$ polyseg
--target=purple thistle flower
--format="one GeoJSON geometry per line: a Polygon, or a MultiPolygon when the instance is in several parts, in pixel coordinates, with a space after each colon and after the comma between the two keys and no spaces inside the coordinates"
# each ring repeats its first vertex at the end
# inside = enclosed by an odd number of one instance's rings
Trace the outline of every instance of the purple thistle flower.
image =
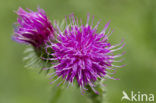
{"type": "Polygon", "coordinates": [[[27,12],[21,8],[19,8],[17,12],[17,14],[19,17],[17,19],[17,27],[15,29],[14,35],[15,34],[13,37],[13,41],[14,40],[20,43],[24,43],[33,45],[34,47],[38,47],[46,42],[46,39],[47,41],[50,36],[52,38],[54,35],[54,29],[47,17],[44,10],[39,8],[37,12],[32,12],[34,11],[29,10],[29,12],[27,12]]]}
{"type": "MultiPolygon", "coordinates": [[[[75,19],[74,15],[70,15],[69,18],[70,23],[69,25],[67,24],[64,31],[61,31],[58,25],[56,24],[57,28],[57,32],[56,34],[58,43],[55,44],[51,42],[51,45],[47,45],[47,48],[52,47],[50,48],[55,52],[50,54],[55,58],[51,58],[54,60],[58,60],[58,64],[54,66],[55,72],[50,74],[51,75],[58,76],[57,80],[50,82],[52,83],[59,79],[59,78],[63,78],[64,79],[64,83],[68,82],[69,84],[73,82],[75,78],[82,91],[87,90],[85,86],[89,85],[95,93],[99,93],[93,88],[95,87],[94,82],[101,79],[104,79],[105,77],[117,80],[116,79],[108,75],[109,74],[108,69],[112,69],[112,71],[114,67],[123,67],[121,66],[116,66],[111,63],[116,62],[121,62],[119,61],[115,61],[114,59],[123,55],[123,54],[114,55],[113,52],[121,49],[124,47],[124,43],[122,46],[123,41],[120,43],[115,45],[111,45],[108,41],[108,37],[109,37],[111,33],[110,32],[106,33],[106,29],[108,28],[110,22],[107,23],[104,28],[100,33],[97,32],[97,28],[99,24],[99,22],[97,23],[95,27],[93,27],[93,19],[91,25],[89,25],[89,16],[88,14],[86,26],[82,24],[82,21],[80,27],[78,24],[78,20],[77,18],[75,19]],[[120,47],[116,49],[112,49],[118,46],[120,46],[120,47]]],[[[63,81],[62,80],[59,84],[63,83],[63,81]]],[[[67,18],[66,21],[67,23],[67,18]]]]}

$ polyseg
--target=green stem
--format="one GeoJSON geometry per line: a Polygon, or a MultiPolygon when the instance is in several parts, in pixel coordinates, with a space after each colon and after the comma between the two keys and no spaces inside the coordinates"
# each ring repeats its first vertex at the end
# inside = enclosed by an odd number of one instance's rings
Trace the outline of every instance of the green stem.
{"type": "Polygon", "coordinates": [[[58,87],[54,87],[52,90],[52,94],[53,94],[51,98],[50,103],[57,103],[59,99],[59,97],[60,97],[62,93],[62,89],[58,87]]]}
{"type": "Polygon", "coordinates": [[[99,93],[100,94],[96,94],[95,91],[94,93],[90,86],[85,87],[88,89],[87,94],[89,95],[87,95],[92,102],[93,103],[107,103],[106,98],[106,88],[102,85],[103,83],[101,80],[97,85],[96,83],[96,88],[95,88],[99,93]]]}

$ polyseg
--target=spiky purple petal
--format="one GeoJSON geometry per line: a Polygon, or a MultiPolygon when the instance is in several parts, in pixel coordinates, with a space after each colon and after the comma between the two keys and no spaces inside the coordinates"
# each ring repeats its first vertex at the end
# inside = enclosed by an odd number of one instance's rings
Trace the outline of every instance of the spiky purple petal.
{"type": "Polygon", "coordinates": [[[106,29],[108,28],[109,22],[107,23],[101,33],[97,33],[97,28],[99,24],[99,21],[95,27],[92,27],[92,25],[89,25],[89,15],[87,18],[87,24],[85,25],[81,24],[79,27],[78,23],[78,19],[76,19],[72,14],[69,18],[70,24],[66,26],[65,30],[63,31],[60,30],[59,26],[57,26],[58,33],[57,34],[57,39],[58,43],[55,44],[51,43],[51,47],[54,51],[53,55],[55,59],[59,61],[58,65],[54,66],[55,72],[57,74],[58,78],[62,77],[65,81],[66,82],[67,80],[69,84],[73,82],[75,78],[77,82],[82,90],[85,90],[85,86],[88,85],[92,88],[93,91],[97,93],[97,92],[94,88],[94,82],[105,77],[106,76],[112,79],[114,79],[113,77],[107,76],[108,74],[107,69],[111,68],[115,58],[121,56],[121,54],[115,55],[113,55],[113,52],[122,48],[123,48],[124,45],[123,45],[117,49],[112,50],[112,47],[113,48],[122,44],[122,42],[119,44],[114,46],[109,43],[108,40],[108,34],[106,34],[106,29]]]}

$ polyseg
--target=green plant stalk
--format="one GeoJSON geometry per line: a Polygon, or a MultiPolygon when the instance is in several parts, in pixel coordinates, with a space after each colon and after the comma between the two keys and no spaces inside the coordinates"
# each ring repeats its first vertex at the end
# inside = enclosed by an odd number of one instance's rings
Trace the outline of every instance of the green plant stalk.
{"type": "Polygon", "coordinates": [[[61,89],[63,88],[55,87],[52,89],[52,94],[51,99],[49,103],[57,103],[61,95],[63,90],[61,89]]]}
{"type": "Polygon", "coordinates": [[[90,86],[85,87],[88,89],[87,92],[87,96],[92,103],[108,103],[106,99],[106,89],[104,85],[103,86],[103,81],[102,80],[100,81],[98,82],[100,83],[96,83],[96,88],[95,89],[100,93],[98,94],[97,94],[92,90],[90,86]]]}

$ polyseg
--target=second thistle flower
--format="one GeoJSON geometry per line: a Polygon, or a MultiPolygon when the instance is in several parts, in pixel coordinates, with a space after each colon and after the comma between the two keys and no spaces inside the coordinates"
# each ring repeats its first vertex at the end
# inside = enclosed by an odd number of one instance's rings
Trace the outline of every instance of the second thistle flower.
{"type": "Polygon", "coordinates": [[[26,11],[21,8],[19,8],[17,12],[17,14],[19,17],[17,19],[17,24],[16,22],[17,28],[16,26],[13,38],[14,40],[20,43],[23,43],[30,44],[36,48],[40,47],[41,45],[45,44],[45,43],[49,38],[53,38],[54,34],[54,29],[47,17],[44,10],[39,8],[37,12],[32,12],[34,11],[29,10],[29,12],[26,11]]]}

